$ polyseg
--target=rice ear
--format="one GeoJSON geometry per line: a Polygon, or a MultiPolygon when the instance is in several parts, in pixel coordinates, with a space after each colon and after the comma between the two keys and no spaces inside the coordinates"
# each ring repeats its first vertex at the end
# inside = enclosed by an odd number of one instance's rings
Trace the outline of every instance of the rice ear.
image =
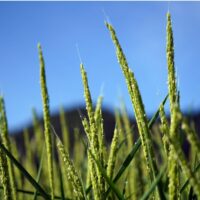
{"type": "Polygon", "coordinates": [[[47,87],[45,69],[45,65],[43,56],[42,49],[40,44],[38,44],[39,57],[40,65],[40,77],[41,91],[43,107],[44,126],[44,131],[46,147],[48,164],[48,167],[49,181],[51,193],[51,199],[54,200],[54,181],[53,168],[53,164],[52,145],[52,141],[50,127],[50,116],[49,99],[47,87]]]}

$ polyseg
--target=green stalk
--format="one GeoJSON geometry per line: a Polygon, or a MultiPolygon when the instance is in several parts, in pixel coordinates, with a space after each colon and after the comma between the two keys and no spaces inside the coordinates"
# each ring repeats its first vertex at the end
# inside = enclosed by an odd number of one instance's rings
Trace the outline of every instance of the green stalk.
{"type": "MultiPolygon", "coordinates": [[[[114,28],[109,24],[107,22],[107,27],[109,30],[114,44],[116,48],[116,53],[118,60],[119,63],[124,74],[128,89],[132,102],[135,112],[135,116],[136,118],[139,131],[142,142],[144,153],[146,159],[147,165],[147,169],[149,173],[150,178],[152,181],[152,171],[150,168],[150,160],[148,146],[148,142],[146,141],[148,137],[146,134],[146,130],[144,133],[141,120],[145,120],[146,122],[146,116],[144,116],[144,108],[142,104],[140,95],[138,89],[137,82],[136,82],[134,77],[130,70],[125,56],[117,38],[114,28]],[[142,119],[141,116],[141,115],[143,115],[142,119]],[[139,105],[138,103],[139,101],[139,105]]],[[[143,124],[146,124],[145,121],[143,124]]]]}
{"type": "MultiPolygon", "coordinates": [[[[117,38],[115,31],[111,25],[107,23],[106,22],[107,27],[110,32],[113,42],[116,48],[116,54],[123,73],[124,74],[128,89],[132,102],[133,107],[135,112],[135,115],[139,132],[142,143],[143,148],[143,152],[146,160],[147,165],[147,169],[149,173],[149,177],[152,183],[153,179],[155,179],[158,172],[155,160],[155,156],[153,151],[151,135],[148,126],[148,122],[145,111],[144,107],[137,82],[132,71],[131,71],[129,67],[125,56],[117,38]]],[[[164,198],[160,184],[158,184],[158,188],[159,196],[162,198],[164,198]]]]}
{"type": "Polygon", "coordinates": [[[117,126],[116,125],[114,132],[113,138],[111,143],[109,156],[108,160],[107,173],[108,177],[112,180],[114,172],[116,160],[117,150],[118,145],[119,141],[119,130],[117,126]]]}
{"type": "Polygon", "coordinates": [[[88,83],[87,76],[86,72],[83,66],[83,64],[80,65],[84,89],[84,93],[86,105],[87,114],[88,114],[90,128],[91,134],[91,147],[95,156],[98,158],[99,157],[98,153],[99,147],[99,143],[98,138],[97,129],[95,121],[94,113],[92,104],[92,100],[91,95],[89,89],[88,83]]]}
{"type": "Polygon", "coordinates": [[[195,153],[196,151],[198,157],[200,157],[200,142],[198,136],[193,129],[189,126],[188,121],[184,118],[182,122],[182,129],[185,131],[186,135],[186,136],[192,147],[193,149],[194,147],[195,153]]]}
{"type": "Polygon", "coordinates": [[[171,115],[173,112],[174,108],[173,108],[175,104],[177,104],[178,97],[177,93],[176,78],[175,66],[174,61],[174,45],[173,32],[172,28],[171,17],[170,13],[167,13],[167,45],[166,49],[167,57],[168,77],[168,89],[169,93],[170,109],[171,115]]]}
{"type": "MultiPolygon", "coordinates": [[[[0,123],[1,135],[2,141],[6,148],[11,152],[11,147],[8,132],[8,127],[6,113],[4,100],[2,96],[0,96],[0,119],[1,125],[0,123]]],[[[14,169],[13,165],[7,156],[8,171],[11,187],[11,191],[13,200],[17,200],[16,186],[16,182],[14,174],[14,169]]]]}
{"type": "Polygon", "coordinates": [[[62,158],[64,163],[65,171],[67,174],[68,179],[72,185],[74,194],[75,194],[76,198],[76,199],[81,200],[86,199],[86,197],[82,183],[82,181],[79,176],[74,166],[74,165],[70,159],[69,154],[66,152],[64,147],[62,143],[58,137],[57,147],[58,149],[62,158]]]}
{"type": "MultiPolygon", "coordinates": [[[[183,172],[189,181],[194,190],[197,195],[197,197],[200,197],[200,187],[199,180],[196,178],[194,173],[192,172],[191,167],[188,163],[186,159],[183,151],[181,148],[180,142],[176,139],[174,137],[170,136],[167,135],[167,138],[171,146],[171,150],[173,150],[174,154],[172,155],[174,158],[174,160],[178,160],[180,162],[180,166],[181,166],[183,172]]],[[[174,115],[176,119],[176,123],[179,124],[180,124],[181,119],[181,115],[178,110],[178,107],[176,111],[175,109],[174,115]]],[[[176,190],[175,189],[173,198],[179,199],[177,198],[179,198],[178,193],[179,195],[179,191],[176,190]]],[[[169,173],[172,172],[170,171],[175,169],[169,169],[169,173]]],[[[172,197],[169,196],[170,200],[172,197]]],[[[171,195],[170,193],[169,195],[171,195]]],[[[171,162],[171,159],[170,160],[171,162]]]]}
{"type": "MultiPolygon", "coordinates": [[[[103,124],[102,109],[101,109],[103,98],[101,95],[98,99],[94,115],[95,119],[96,127],[97,127],[99,148],[99,159],[101,163],[102,166],[105,166],[106,148],[104,138],[104,129],[103,124]]],[[[99,177],[99,182],[101,193],[105,193],[105,180],[102,174],[100,174],[99,177]]]]}
{"type": "MultiPolygon", "coordinates": [[[[168,171],[169,183],[168,188],[169,186],[169,198],[170,200],[174,200],[179,199],[178,186],[179,186],[178,173],[178,165],[177,160],[174,156],[176,153],[170,143],[169,148],[169,154],[168,159],[169,167],[168,171]]],[[[178,139],[173,136],[178,133],[178,131],[180,123],[180,119],[178,117],[180,116],[178,116],[175,111],[171,117],[171,121],[170,132],[169,136],[174,139],[172,140],[176,140],[178,139]]],[[[167,133],[166,136],[168,136],[167,133]]]]}
{"type": "Polygon", "coordinates": [[[52,142],[50,126],[50,117],[49,100],[47,88],[45,70],[45,65],[43,57],[42,50],[40,44],[38,46],[40,65],[40,79],[42,98],[43,104],[43,108],[44,126],[44,132],[46,145],[47,157],[48,162],[47,164],[48,168],[49,180],[51,195],[51,199],[54,200],[54,184],[53,167],[53,163],[52,146],[52,142]]]}
{"type": "Polygon", "coordinates": [[[164,148],[164,150],[167,156],[168,156],[169,152],[169,143],[168,145],[167,140],[166,136],[167,137],[166,135],[169,135],[169,126],[166,116],[164,109],[164,107],[162,103],[160,106],[159,113],[161,121],[161,130],[163,134],[162,139],[163,144],[164,148]]]}
{"type": "Polygon", "coordinates": [[[94,115],[97,129],[98,133],[99,147],[99,154],[102,166],[104,166],[105,158],[104,151],[105,153],[105,148],[104,135],[103,120],[101,107],[103,98],[101,95],[98,99],[94,115]]]}
{"type": "MultiPolygon", "coordinates": [[[[178,98],[177,93],[176,78],[175,74],[174,53],[174,46],[173,35],[171,19],[170,13],[167,13],[167,45],[166,49],[167,53],[167,57],[168,77],[168,86],[170,105],[171,121],[170,132],[169,130],[170,137],[178,139],[177,133],[178,135],[177,124],[175,114],[175,106],[176,108],[178,98]]],[[[168,173],[169,180],[169,200],[173,200],[180,198],[177,196],[178,192],[179,183],[178,178],[178,165],[177,160],[175,160],[173,155],[175,154],[173,148],[169,147],[169,155],[168,159],[169,167],[169,175],[168,173]]]]}
{"type": "Polygon", "coordinates": [[[12,200],[12,194],[11,196],[12,192],[10,191],[12,191],[10,183],[10,180],[8,170],[8,165],[6,156],[0,148],[0,173],[1,183],[3,187],[3,195],[5,200],[12,200]]]}
{"type": "MultiPolygon", "coordinates": [[[[83,66],[83,64],[80,65],[80,66],[82,78],[84,89],[84,93],[86,105],[86,108],[89,120],[89,142],[91,150],[96,159],[100,160],[99,159],[100,157],[99,154],[99,138],[95,120],[95,118],[92,104],[92,100],[88,84],[88,81],[86,72],[83,66]]],[[[99,168],[97,168],[96,164],[90,154],[88,154],[88,159],[91,171],[91,179],[93,188],[94,196],[95,200],[103,199],[103,191],[104,184],[102,181],[100,182],[98,181],[102,179],[100,178],[102,177],[99,168]]]]}

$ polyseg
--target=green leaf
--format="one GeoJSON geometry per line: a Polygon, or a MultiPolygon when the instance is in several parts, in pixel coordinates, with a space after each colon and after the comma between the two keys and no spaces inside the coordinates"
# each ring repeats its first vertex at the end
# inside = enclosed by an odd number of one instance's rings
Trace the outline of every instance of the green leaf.
{"type": "Polygon", "coordinates": [[[149,198],[150,195],[154,190],[161,179],[163,175],[167,168],[167,164],[165,164],[164,167],[162,167],[159,173],[155,179],[154,180],[150,187],[144,194],[141,198],[141,200],[145,200],[149,198]]]}
{"type": "MultiPolygon", "coordinates": [[[[149,129],[153,128],[152,127],[159,115],[159,107],[158,109],[154,115],[151,119],[148,124],[149,129]]],[[[168,94],[167,94],[162,102],[163,107],[164,106],[168,98],[168,94]]]]}

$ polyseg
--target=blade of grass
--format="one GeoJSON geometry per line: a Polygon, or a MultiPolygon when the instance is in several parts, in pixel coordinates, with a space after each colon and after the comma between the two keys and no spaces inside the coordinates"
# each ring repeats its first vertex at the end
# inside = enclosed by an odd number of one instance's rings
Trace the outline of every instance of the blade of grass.
{"type": "MultiPolygon", "coordinates": [[[[149,130],[150,129],[151,129],[154,123],[158,117],[159,115],[159,107],[158,109],[154,115],[148,123],[149,130]]],[[[167,94],[162,102],[163,107],[164,106],[167,100],[169,95],[167,94]]]]}
{"type": "Polygon", "coordinates": [[[153,192],[159,182],[164,174],[164,172],[165,172],[167,168],[167,164],[165,164],[161,169],[159,173],[156,178],[153,182],[149,188],[144,194],[141,198],[141,200],[147,200],[152,192],[153,192]]]}
{"type": "Polygon", "coordinates": [[[5,147],[2,143],[0,143],[0,147],[2,150],[7,156],[11,161],[21,172],[28,180],[37,191],[38,189],[38,191],[41,195],[42,196],[46,199],[50,199],[50,197],[44,190],[34,179],[26,170],[14,157],[5,147]]]}
{"type": "Polygon", "coordinates": [[[124,143],[125,145],[126,139],[123,139],[118,146],[116,152],[120,152],[119,151],[122,147],[124,143]]]}

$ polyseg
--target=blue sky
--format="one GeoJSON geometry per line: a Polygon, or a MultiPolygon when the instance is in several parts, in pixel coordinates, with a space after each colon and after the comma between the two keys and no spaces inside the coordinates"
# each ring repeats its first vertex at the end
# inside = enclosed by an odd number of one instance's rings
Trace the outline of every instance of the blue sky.
{"type": "Polygon", "coordinates": [[[115,50],[108,31],[105,26],[104,22],[106,18],[102,10],[104,10],[115,29],[130,66],[134,72],[139,84],[147,113],[152,115],[167,92],[167,72],[165,48],[166,44],[166,14],[169,6],[172,18],[175,46],[175,61],[181,94],[181,106],[184,111],[200,109],[200,86],[199,82],[200,72],[200,2],[171,2],[168,6],[168,2],[0,2],[0,92],[4,95],[10,129],[18,128],[28,123],[31,119],[31,110],[34,106],[41,115],[42,108],[39,78],[39,65],[37,47],[38,42],[42,44],[46,67],[47,82],[50,98],[51,111],[55,112],[61,104],[67,108],[84,103],[83,90],[79,67],[80,63],[76,48],[78,43],[82,60],[88,73],[89,83],[94,102],[97,98],[103,86],[104,106],[113,110],[119,103],[122,95],[130,114],[133,116],[133,112],[126,85],[115,55],[115,50]]]}

